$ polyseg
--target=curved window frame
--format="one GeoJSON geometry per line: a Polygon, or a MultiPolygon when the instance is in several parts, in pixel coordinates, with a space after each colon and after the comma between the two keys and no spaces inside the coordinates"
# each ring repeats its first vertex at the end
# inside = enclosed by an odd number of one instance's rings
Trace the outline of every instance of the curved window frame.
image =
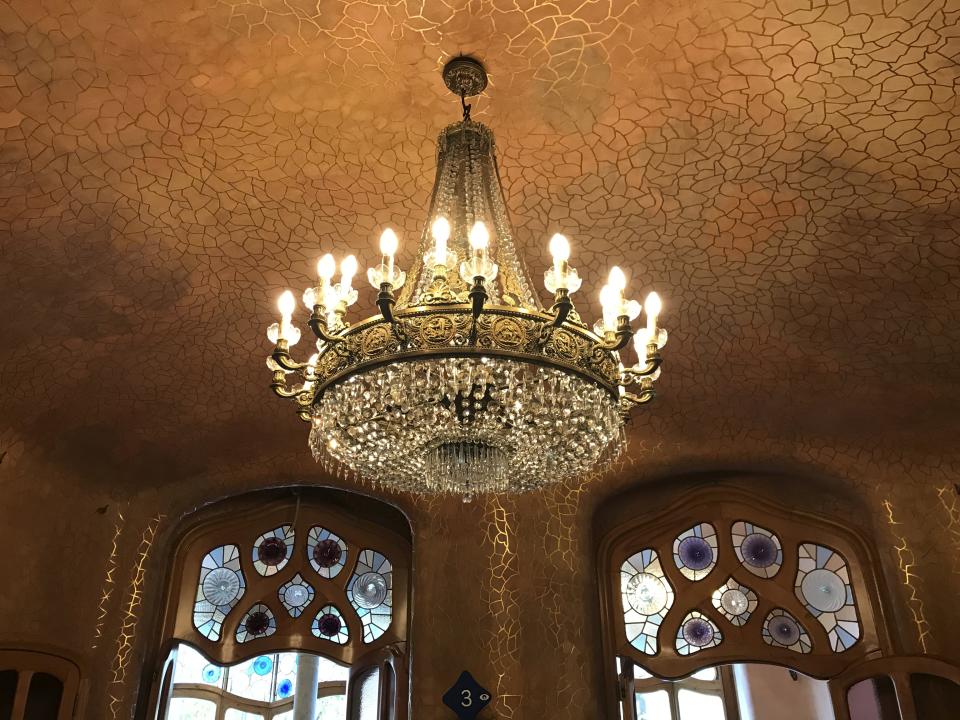
{"type": "Polygon", "coordinates": [[[615,718],[619,704],[626,720],[633,718],[633,703],[619,703],[634,696],[634,664],[657,678],[676,681],[704,668],[739,663],[761,662],[783,666],[820,679],[831,679],[879,654],[892,654],[893,647],[885,626],[881,590],[874,572],[880,565],[867,543],[848,527],[777,505],[729,486],[691,489],[675,495],[675,500],[651,513],[640,495],[635,502],[619,500],[616,517],[622,519],[599,529],[598,570],[607,686],[617,688],[617,696],[610,696],[610,715],[615,718]],[[663,573],[675,596],[658,632],[657,652],[648,655],[628,643],[621,590],[621,566],[628,557],[649,548],[663,557],[671,557],[676,536],[699,523],[711,523],[716,530],[720,546],[710,574],[694,582],[685,577],[672,561],[662,563],[663,573]],[[806,543],[820,544],[840,553],[846,563],[860,623],[860,638],[843,652],[833,652],[825,629],[796,596],[794,584],[797,575],[800,546],[806,543]],[[783,549],[782,566],[774,576],[765,579],[743,569],[732,542],[731,529],[737,521],[751,522],[777,534],[783,549]],[[776,608],[783,608],[796,617],[814,642],[811,652],[803,654],[764,643],[761,631],[766,616],[776,608]],[[681,620],[692,610],[705,614],[722,630],[725,639],[720,645],[687,655],[678,653],[674,643],[681,620]],[[759,600],[749,620],[739,628],[718,612],[711,602],[713,592],[731,577],[755,592],[759,600]],[[639,512],[629,513],[631,505],[639,512]]]}
{"type": "Polygon", "coordinates": [[[263,491],[222,501],[197,513],[180,533],[170,564],[160,640],[156,647],[157,667],[147,716],[163,718],[172,697],[190,697],[216,701],[219,706],[263,714],[265,718],[286,712],[290,700],[267,703],[240,698],[212,686],[189,688],[173,682],[173,649],[180,643],[188,644],[213,662],[226,667],[260,655],[289,651],[311,653],[350,667],[350,680],[327,693],[348,695],[352,679],[373,667],[381,668],[382,687],[379,696],[379,717],[404,720],[408,712],[407,640],[409,629],[410,578],[412,550],[409,526],[398,511],[382,502],[343,491],[321,488],[298,488],[295,496],[288,491],[263,491]],[[201,565],[209,550],[225,545],[237,545],[245,587],[244,595],[226,615],[218,640],[210,640],[194,626],[193,614],[201,565]],[[367,643],[361,616],[350,602],[347,591],[362,550],[372,550],[389,559],[393,579],[389,584],[392,607],[392,621],[382,634],[367,643]],[[310,529],[315,526],[327,527],[345,541],[348,549],[345,565],[334,578],[325,578],[311,565],[306,548],[310,529]],[[263,576],[255,569],[252,548],[262,534],[286,524],[292,525],[295,534],[293,554],[280,571],[263,576]],[[239,622],[252,606],[260,602],[269,605],[276,620],[276,630],[268,636],[238,642],[236,630],[239,622]],[[343,645],[314,635],[310,629],[318,610],[328,604],[336,605],[349,631],[349,641],[343,645]],[[278,600],[278,589],[299,572],[314,589],[314,596],[299,617],[292,617],[278,600]]]}

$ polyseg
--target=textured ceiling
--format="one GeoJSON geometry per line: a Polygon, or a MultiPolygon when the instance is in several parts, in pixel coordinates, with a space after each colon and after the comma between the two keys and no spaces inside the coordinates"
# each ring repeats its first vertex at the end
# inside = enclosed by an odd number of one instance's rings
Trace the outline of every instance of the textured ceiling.
{"type": "Polygon", "coordinates": [[[305,427],[268,390],[265,330],[281,287],[304,288],[319,253],[356,251],[369,260],[380,225],[391,223],[405,241],[400,261],[409,268],[433,178],[434,137],[459,111],[438,75],[445,59],[462,51],[487,63],[492,84],[473,112],[497,132],[502,173],[521,249],[539,287],[549,233],[562,229],[574,239],[574,263],[586,277],[579,307],[591,319],[602,274],[614,261],[626,267],[637,297],[653,286],[665,297],[664,323],[671,331],[660,398],[636,417],[634,454],[651,444],[723,443],[760,437],[785,444],[901,445],[906,453],[936,453],[955,442],[960,404],[960,116],[956,91],[960,67],[960,4],[957,0],[820,2],[602,1],[344,2],[321,0],[14,1],[0,4],[0,437],[6,450],[33,451],[94,479],[180,480],[192,474],[278,456],[305,457],[305,427]]]}

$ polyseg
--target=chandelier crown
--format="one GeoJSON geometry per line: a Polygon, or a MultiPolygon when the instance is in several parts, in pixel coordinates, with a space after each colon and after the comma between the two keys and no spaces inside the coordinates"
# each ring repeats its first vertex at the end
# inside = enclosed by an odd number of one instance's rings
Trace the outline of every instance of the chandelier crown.
{"type": "Polygon", "coordinates": [[[572,265],[569,239],[557,232],[549,241],[553,264],[544,274],[544,286],[554,294],[554,304],[545,311],[518,256],[496,161],[493,132],[471,118],[466,98],[486,88],[486,73],[477,61],[460,56],[444,68],[444,83],[461,98],[464,119],[445,128],[438,137],[436,179],[415,265],[408,276],[394,262],[399,240],[392,229],[384,229],[380,239],[381,263],[367,271],[367,280],[377,291],[378,315],[351,326],[345,316],[359,296],[352,283],[358,269],[353,254],[341,261],[339,282],[332,282],[337,264],[329,254],[319,260],[317,284],[302,294],[317,351],[303,364],[289,355],[301,332],[291,323],[296,301],[288,290],[280,298],[281,321],[267,328],[274,349],[267,361],[275,394],[296,400],[299,417],[311,424],[310,445],[315,458],[330,470],[339,469],[391,489],[418,492],[455,492],[468,499],[478,492],[523,491],[589,473],[618,455],[625,442],[623,425],[633,407],[653,400],[666,332],[656,324],[662,301],[652,292],[646,300],[646,327],[635,333],[630,324],[644,308],[625,296],[627,276],[615,266],[600,294],[603,315],[591,329],[582,322],[570,299],[582,282],[572,265]],[[633,337],[637,359],[627,366],[622,355],[633,337]]]}

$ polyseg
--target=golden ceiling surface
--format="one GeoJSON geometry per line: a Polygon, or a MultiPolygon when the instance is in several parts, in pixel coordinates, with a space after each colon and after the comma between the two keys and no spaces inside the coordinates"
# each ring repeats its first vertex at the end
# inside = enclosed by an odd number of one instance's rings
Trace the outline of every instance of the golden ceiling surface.
{"type": "MultiPolygon", "coordinates": [[[[636,414],[633,457],[651,446],[745,441],[878,447],[896,443],[923,455],[955,442],[960,394],[960,196],[960,117],[957,104],[960,4],[957,0],[822,2],[607,1],[339,2],[331,0],[14,1],[0,4],[0,339],[0,440],[14,454],[28,447],[89,477],[171,482],[202,472],[281,458],[308,461],[302,427],[288,407],[270,400],[263,361],[270,348],[264,335],[281,289],[306,287],[321,252],[356,252],[369,264],[381,226],[391,224],[401,236],[400,264],[410,269],[433,179],[435,136],[460,113],[438,74],[446,59],[462,51],[484,59],[492,82],[473,113],[497,133],[501,169],[520,249],[539,287],[550,233],[561,230],[574,240],[572,262],[594,289],[612,263],[628,268],[629,288],[638,299],[653,285],[665,299],[663,322],[671,330],[658,402],[636,414]]],[[[575,296],[584,317],[598,316],[596,296],[575,296]]]]}

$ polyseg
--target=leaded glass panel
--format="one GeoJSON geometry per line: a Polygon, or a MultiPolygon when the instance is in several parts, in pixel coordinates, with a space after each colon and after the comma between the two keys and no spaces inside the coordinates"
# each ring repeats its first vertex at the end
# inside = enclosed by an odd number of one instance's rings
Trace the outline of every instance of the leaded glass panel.
{"type": "Polygon", "coordinates": [[[825,629],[833,652],[842,652],[854,645],[860,636],[860,627],[847,565],[839,553],[825,546],[805,542],[798,547],[798,568],[795,583],[795,593],[798,598],[825,629]]]}
{"type": "Polygon", "coordinates": [[[386,557],[372,549],[364,549],[359,553],[356,567],[347,587],[347,597],[360,618],[364,629],[364,643],[370,643],[379,638],[388,628],[392,620],[392,565],[386,557]]]}
{"type": "Polygon", "coordinates": [[[193,612],[193,625],[205,637],[214,642],[220,639],[223,621],[243,596],[246,586],[241,568],[239,548],[235,545],[223,545],[208,552],[202,560],[193,612]]]}
{"type": "Polygon", "coordinates": [[[658,554],[652,548],[646,548],[628,558],[621,566],[621,595],[627,640],[639,651],[649,655],[655,655],[658,650],[658,634],[660,625],[673,603],[674,595],[673,589],[663,572],[658,554]]]}

